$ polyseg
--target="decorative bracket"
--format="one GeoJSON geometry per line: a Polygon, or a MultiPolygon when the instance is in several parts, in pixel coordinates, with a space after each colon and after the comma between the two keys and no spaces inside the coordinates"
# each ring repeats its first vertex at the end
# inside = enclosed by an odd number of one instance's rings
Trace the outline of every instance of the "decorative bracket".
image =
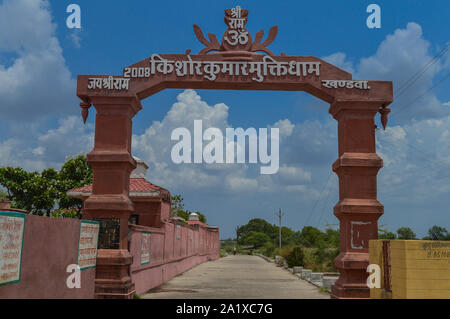
{"type": "Polygon", "coordinates": [[[381,122],[383,126],[384,131],[385,130],[388,122],[388,115],[391,111],[391,109],[390,109],[383,105],[383,106],[380,107],[379,112],[381,116],[381,122]]]}
{"type": "Polygon", "coordinates": [[[84,124],[85,124],[89,114],[89,108],[91,107],[91,103],[90,103],[89,99],[87,99],[80,103],[80,108],[81,106],[82,110],[81,112],[84,124]]]}

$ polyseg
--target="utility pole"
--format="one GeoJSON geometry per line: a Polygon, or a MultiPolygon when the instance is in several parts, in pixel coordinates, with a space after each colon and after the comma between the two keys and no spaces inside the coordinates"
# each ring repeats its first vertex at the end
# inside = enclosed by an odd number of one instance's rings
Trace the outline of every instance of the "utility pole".
{"type": "Polygon", "coordinates": [[[279,217],[279,247],[281,251],[281,236],[282,220],[282,216],[285,214],[281,212],[281,208],[280,208],[278,213],[276,214],[275,215],[279,217]]]}

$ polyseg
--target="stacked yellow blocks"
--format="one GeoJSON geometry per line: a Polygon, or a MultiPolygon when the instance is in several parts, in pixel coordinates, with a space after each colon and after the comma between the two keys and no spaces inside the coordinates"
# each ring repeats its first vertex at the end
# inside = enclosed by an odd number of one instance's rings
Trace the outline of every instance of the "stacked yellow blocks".
{"type": "Polygon", "coordinates": [[[369,251],[370,255],[369,260],[370,264],[378,264],[381,269],[381,288],[371,288],[371,298],[421,299],[430,298],[437,298],[450,299],[450,241],[396,240],[390,240],[391,272],[391,284],[392,294],[385,290],[382,240],[371,240],[369,244],[369,251]]]}

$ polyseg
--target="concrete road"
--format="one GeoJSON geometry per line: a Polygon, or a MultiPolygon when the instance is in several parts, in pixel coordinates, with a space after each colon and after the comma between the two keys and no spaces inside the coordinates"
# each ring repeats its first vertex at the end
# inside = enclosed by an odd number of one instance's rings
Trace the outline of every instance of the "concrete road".
{"type": "Polygon", "coordinates": [[[262,299],[276,299],[280,298],[287,299],[328,299],[330,294],[320,292],[317,287],[300,279],[286,270],[264,260],[258,256],[236,255],[231,255],[215,261],[203,263],[174,278],[161,286],[140,297],[151,299],[175,299],[179,298],[186,299],[243,299],[247,298],[262,299]]]}

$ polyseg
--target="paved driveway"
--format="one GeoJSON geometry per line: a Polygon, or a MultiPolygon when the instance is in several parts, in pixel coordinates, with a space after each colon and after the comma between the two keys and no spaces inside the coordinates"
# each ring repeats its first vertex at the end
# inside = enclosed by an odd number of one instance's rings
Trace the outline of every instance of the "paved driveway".
{"type": "Polygon", "coordinates": [[[241,255],[231,255],[214,261],[203,263],[176,277],[159,287],[142,296],[142,298],[189,299],[206,299],[210,298],[219,299],[243,299],[247,298],[262,299],[266,298],[300,299],[328,299],[330,294],[319,292],[317,287],[300,279],[286,270],[255,256],[241,255]]]}

